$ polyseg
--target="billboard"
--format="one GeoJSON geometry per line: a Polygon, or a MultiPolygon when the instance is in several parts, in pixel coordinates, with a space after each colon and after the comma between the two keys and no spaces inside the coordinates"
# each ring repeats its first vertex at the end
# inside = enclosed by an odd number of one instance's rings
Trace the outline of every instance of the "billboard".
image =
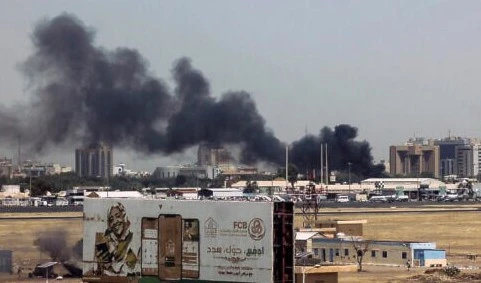
{"type": "Polygon", "coordinates": [[[135,282],[135,278],[150,277],[161,280],[178,280],[228,282],[272,282],[274,277],[273,220],[274,203],[270,202],[205,201],[195,200],[114,199],[96,199],[86,198],[84,205],[84,238],[83,242],[84,282],[118,282],[122,278],[129,278],[130,282],[135,282]]]}

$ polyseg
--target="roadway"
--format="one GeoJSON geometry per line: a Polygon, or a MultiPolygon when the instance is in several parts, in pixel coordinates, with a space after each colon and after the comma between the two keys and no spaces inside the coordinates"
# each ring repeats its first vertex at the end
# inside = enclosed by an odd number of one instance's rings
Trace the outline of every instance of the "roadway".
{"type": "MultiPolygon", "coordinates": [[[[429,212],[442,212],[451,211],[455,212],[470,211],[481,211],[481,202],[469,201],[441,202],[430,201],[394,202],[390,203],[376,202],[355,202],[339,203],[326,201],[319,204],[319,215],[326,214],[338,214],[346,213],[350,214],[361,213],[406,213],[429,212]]],[[[296,214],[302,214],[302,204],[298,203],[296,205],[296,214]]]]}

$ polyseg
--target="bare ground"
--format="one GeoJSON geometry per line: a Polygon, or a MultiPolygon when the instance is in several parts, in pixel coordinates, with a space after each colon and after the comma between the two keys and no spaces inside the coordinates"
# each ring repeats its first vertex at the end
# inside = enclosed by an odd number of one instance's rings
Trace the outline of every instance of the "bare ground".
{"type": "MultiPolygon", "coordinates": [[[[368,221],[364,230],[366,239],[421,241],[433,241],[437,243],[438,248],[446,249],[450,263],[466,269],[462,270],[462,275],[476,274],[481,272],[481,260],[475,261],[467,259],[468,254],[481,254],[481,246],[478,242],[478,238],[481,233],[481,212],[473,211],[454,212],[447,210],[443,212],[425,212],[407,213],[403,211],[396,213],[344,213],[324,215],[320,214],[319,218],[345,220],[364,219],[368,221]],[[466,268],[475,268],[470,270],[466,268]]],[[[0,274],[0,282],[45,282],[45,279],[28,279],[26,274],[38,263],[51,260],[48,253],[40,251],[34,243],[37,238],[44,233],[59,231],[65,231],[68,246],[72,246],[82,238],[82,218],[68,218],[64,219],[55,217],[66,215],[70,217],[83,215],[77,211],[75,213],[34,213],[30,214],[26,213],[0,214],[0,217],[6,217],[11,219],[0,219],[0,249],[13,250],[13,261],[15,271],[18,265],[23,267],[22,279],[18,279],[16,275],[0,274]]],[[[431,274],[424,274],[425,268],[414,268],[409,271],[402,267],[393,267],[371,266],[365,265],[365,272],[357,273],[343,273],[339,275],[340,282],[387,282],[391,283],[404,282],[481,282],[476,276],[444,279],[431,274]]],[[[81,282],[80,279],[66,279],[62,282],[81,282]]],[[[296,217],[296,227],[302,223],[302,218],[296,217]]]]}

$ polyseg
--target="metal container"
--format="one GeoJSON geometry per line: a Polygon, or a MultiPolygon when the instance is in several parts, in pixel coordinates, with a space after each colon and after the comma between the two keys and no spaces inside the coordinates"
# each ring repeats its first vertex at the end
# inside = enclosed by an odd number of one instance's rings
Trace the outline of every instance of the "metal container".
{"type": "Polygon", "coordinates": [[[0,273],[11,273],[12,271],[12,251],[10,250],[0,250],[0,273]]]}

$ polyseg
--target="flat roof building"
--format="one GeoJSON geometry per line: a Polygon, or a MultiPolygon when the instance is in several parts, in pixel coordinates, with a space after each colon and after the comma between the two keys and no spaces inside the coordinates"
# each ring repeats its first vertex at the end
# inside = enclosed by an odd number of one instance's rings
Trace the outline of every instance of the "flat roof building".
{"type": "Polygon", "coordinates": [[[431,242],[388,241],[376,240],[363,240],[356,238],[347,236],[332,239],[328,238],[313,238],[312,243],[313,257],[321,260],[321,262],[342,263],[355,263],[357,255],[355,246],[362,246],[367,247],[367,251],[364,255],[363,263],[372,264],[385,265],[404,266],[408,261],[415,267],[445,266],[447,263],[445,250],[437,249],[435,243],[431,242]]]}
{"type": "Polygon", "coordinates": [[[402,176],[412,176],[410,177],[421,176],[427,173],[431,174],[435,178],[439,178],[440,157],[439,150],[439,146],[435,145],[429,145],[409,144],[411,145],[393,146],[390,147],[390,173],[395,176],[401,175],[402,176]]]}

